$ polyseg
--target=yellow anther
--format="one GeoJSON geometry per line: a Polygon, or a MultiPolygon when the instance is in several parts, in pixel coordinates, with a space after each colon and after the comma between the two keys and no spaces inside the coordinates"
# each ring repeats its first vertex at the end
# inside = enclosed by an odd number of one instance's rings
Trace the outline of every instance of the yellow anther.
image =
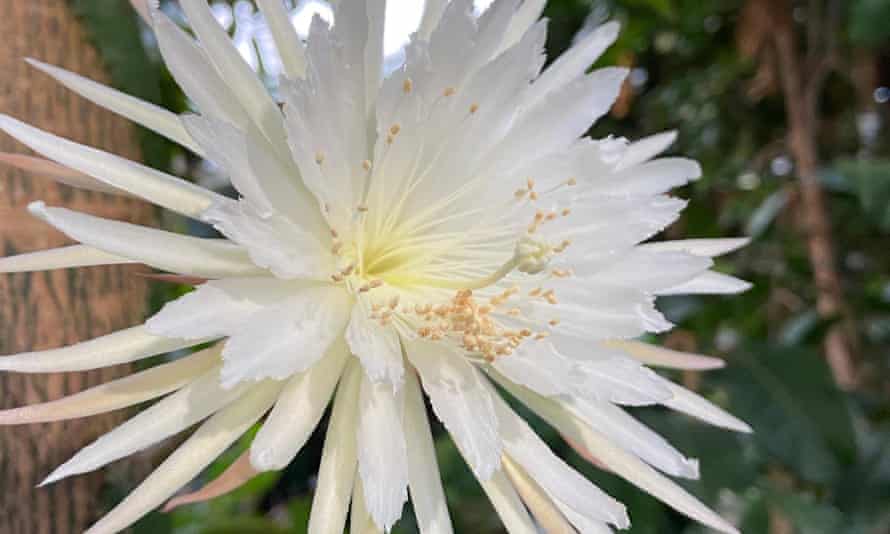
{"type": "Polygon", "coordinates": [[[395,136],[399,134],[401,130],[401,126],[398,124],[393,124],[390,128],[390,135],[395,136]]]}
{"type": "Polygon", "coordinates": [[[357,212],[358,211],[363,213],[368,211],[369,210],[368,206],[364,204],[361,204],[356,207],[357,212]]]}
{"type": "Polygon", "coordinates": [[[537,201],[539,197],[538,193],[534,191],[529,192],[529,196],[530,200],[535,201],[537,201]]]}
{"type": "Polygon", "coordinates": [[[532,178],[528,178],[527,181],[527,186],[529,190],[533,190],[535,186],[535,182],[532,178]]]}
{"type": "Polygon", "coordinates": [[[551,326],[556,326],[561,322],[557,319],[553,319],[547,322],[551,326]]]}
{"type": "Polygon", "coordinates": [[[564,216],[568,216],[571,212],[571,209],[567,208],[564,208],[561,213],[563,217],[564,216]]]}
{"type": "Polygon", "coordinates": [[[566,184],[570,186],[574,186],[577,185],[577,179],[573,177],[568,180],[567,180],[566,184]]]}
{"type": "Polygon", "coordinates": [[[370,288],[375,289],[373,288],[378,288],[384,285],[384,281],[380,279],[375,279],[370,281],[369,286],[370,288]]]}
{"type": "Polygon", "coordinates": [[[367,159],[362,162],[362,166],[363,168],[366,172],[371,170],[372,168],[372,164],[370,160],[367,159]]]}
{"type": "Polygon", "coordinates": [[[400,296],[398,295],[394,295],[390,300],[388,304],[388,305],[391,310],[395,310],[398,306],[400,300],[400,296]]]}
{"type": "Polygon", "coordinates": [[[448,97],[453,96],[457,92],[456,88],[452,87],[449,87],[444,90],[443,96],[448,97]]]}
{"type": "Polygon", "coordinates": [[[318,151],[315,155],[315,161],[318,165],[322,165],[325,160],[325,156],[324,152],[318,151]]]}
{"type": "Polygon", "coordinates": [[[471,105],[469,110],[471,114],[475,114],[479,109],[479,104],[475,103],[474,103],[471,105]]]}
{"type": "Polygon", "coordinates": [[[413,81],[409,78],[408,78],[404,80],[402,88],[404,93],[406,94],[410,94],[412,92],[413,88],[413,81]]]}
{"type": "Polygon", "coordinates": [[[528,194],[528,190],[520,188],[521,189],[517,189],[514,193],[514,196],[518,199],[524,198],[523,197],[527,194],[528,194]]]}

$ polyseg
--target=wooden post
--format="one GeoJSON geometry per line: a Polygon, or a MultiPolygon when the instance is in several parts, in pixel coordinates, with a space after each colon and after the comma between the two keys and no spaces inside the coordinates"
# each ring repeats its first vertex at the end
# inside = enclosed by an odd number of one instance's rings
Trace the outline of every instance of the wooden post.
{"type": "MultiPolygon", "coordinates": [[[[31,56],[107,83],[101,61],[65,0],[0,0],[0,33],[5,44],[0,49],[0,111],[60,135],[131,158],[140,159],[133,129],[127,122],[69,92],[22,61],[31,56]]],[[[26,274],[0,275],[0,355],[58,347],[94,337],[138,323],[146,312],[147,290],[145,281],[133,275],[135,267],[100,267],[87,269],[26,274]]],[[[34,488],[43,477],[83,446],[121,421],[125,414],[120,413],[64,423],[0,428],[0,531],[4,534],[79,534],[102,513],[103,472],[66,480],[45,488],[34,488]]],[[[6,168],[0,168],[0,240],[4,256],[63,245],[71,241],[26,213],[27,203],[38,200],[112,218],[151,225],[156,213],[146,204],[107,195],[79,191],[6,168]]],[[[0,374],[0,406],[7,408],[54,399],[125,374],[129,369],[123,366],[84,373],[51,375],[0,374]]],[[[0,151],[27,152],[23,146],[2,134],[0,151]]]]}

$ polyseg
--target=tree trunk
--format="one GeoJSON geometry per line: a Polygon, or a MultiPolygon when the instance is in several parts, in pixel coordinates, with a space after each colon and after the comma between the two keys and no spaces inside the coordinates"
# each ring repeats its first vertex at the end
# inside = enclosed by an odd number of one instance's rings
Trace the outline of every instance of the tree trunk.
{"type": "MultiPolygon", "coordinates": [[[[34,57],[107,83],[100,59],[64,0],[0,0],[0,35],[4,35],[4,46],[0,48],[0,110],[57,134],[131,158],[140,158],[133,130],[127,122],[77,97],[26,64],[22,58],[34,57]]],[[[63,271],[0,275],[0,354],[52,348],[99,336],[140,322],[146,310],[147,282],[133,275],[134,267],[115,266],[63,271]]],[[[125,415],[121,413],[62,423],[0,428],[0,533],[9,534],[80,533],[102,513],[102,472],[76,477],[39,490],[35,485],[53,469],[86,444],[119,423],[125,415]]],[[[25,208],[30,201],[41,200],[102,216],[146,224],[153,222],[155,213],[147,204],[102,194],[79,191],[3,167],[0,171],[0,238],[5,256],[69,244],[69,239],[28,215],[25,208]]],[[[126,365],[83,373],[43,375],[0,374],[0,405],[5,408],[51,400],[126,374],[126,365]]],[[[25,148],[2,135],[0,151],[25,152],[25,148]]]]}

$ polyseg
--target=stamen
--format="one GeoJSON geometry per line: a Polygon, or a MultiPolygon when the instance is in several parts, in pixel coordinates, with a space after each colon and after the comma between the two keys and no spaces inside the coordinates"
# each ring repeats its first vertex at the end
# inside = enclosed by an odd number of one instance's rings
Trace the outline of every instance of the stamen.
{"type": "Polygon", "coordinates": [[[370,160],[367,159],[362,162],[362,166],[365,171],[367,172],[371,170],[372,168],[372,164],[370,160]]]}
{"type": "Polygon", "coordinates": [[[449,97],[455,95],[457,91],[455,87],[449,87],[445,89],[443,94],[445,97],[449,97]]]}
{"type": "Polygon", "coordinates": [[[322,165],[323,164],[325,160],[325,156],[324,152],[320,151],[317,151],[315,155],[315,161],[318,165],[322,165]]]}
{"type": "Polygon", "coordinates": [[[408,78],[403,82],[403,91],[405,94],[409,94],[412,92],[413,88],[413,83],[412,79],[408,78]]]}

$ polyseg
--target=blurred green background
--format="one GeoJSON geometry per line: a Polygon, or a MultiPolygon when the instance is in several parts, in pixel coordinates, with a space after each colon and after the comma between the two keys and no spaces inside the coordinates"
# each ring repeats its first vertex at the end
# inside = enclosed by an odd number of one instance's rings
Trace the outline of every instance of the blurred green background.
{"type": "MultiPolygon", "coordinates": [[[[675,297],[662,299],[662,307],[679,328],[655,340],[674,348],[718,355],[728,360],[726,369],[706,374],[688,372],[673,377],[753,424],[755,435],[736,436],[654,408],[635,412],[687,454],[701,459],[703,480],[683,484],[750,534],[878,534],[890,532],[890,168],[890,0],[551,0],[545,13],[551,20],[548,46],[551,58],[570,45],[575,33],[609,18],[623,22],[621,39],[600,62],[632,67],[631,78],[611,116],[593,128],[592,135],[638,137],[670,129],[679,130],[679,141],[672,151],[699,159],[705,178],[675,193],[692,201],[681,220],[665,233],[671,238],[749,236],[754,240],[747,249],[718,261],[718,269],[754,282],[754,289],[738,297],[675,297]],[[789,142],[794,108],[807,120],[796,125],[819,160],[815,169],[800,164],[802,146],[789,142]],[[813,227],[821,223],[834,249],[829,262],[812,257],[813,227]],[[816,210],[805,189],[825,196],[816,210]]],[[[262,475],[229,496],[145,518],[134,531],[153,534],[304,533],[322,444],[324,423],[293,464],[283,473],[262,475]]],[[[182,111],[188,104],[161,65],[149,35],[124,1],[73,0],[120,89],[182,111]]],[[[630,508],[633,534],[699,533],[705,531],[629,485],[589,466],[546,427],[531,419],[553,448],[630,508]]],[[[502,533],[500,522],[456,450],[437,427],[439,461],[457,533],[502,533]]],[[[152,164],[214,185],[214,170],[144,131],[145,160],[152,164]]],[[[267,75],[274,74],[259,42],[247,30],[253,5],[243,0],[215,7],[267,75]]],[[[203,479],[219,474],[241,451],[233,450],[214,464],[203,479]]],[[[417,532],[409,508],[394,532],[417,532]]],[[[119,499],[136,481],[117,481],[108,502],[119,499]]],[[[175,15],[174,2],[163,6],[175,15]]],[[[157,294],[158,304],[171,295],[157,294]]]]}

